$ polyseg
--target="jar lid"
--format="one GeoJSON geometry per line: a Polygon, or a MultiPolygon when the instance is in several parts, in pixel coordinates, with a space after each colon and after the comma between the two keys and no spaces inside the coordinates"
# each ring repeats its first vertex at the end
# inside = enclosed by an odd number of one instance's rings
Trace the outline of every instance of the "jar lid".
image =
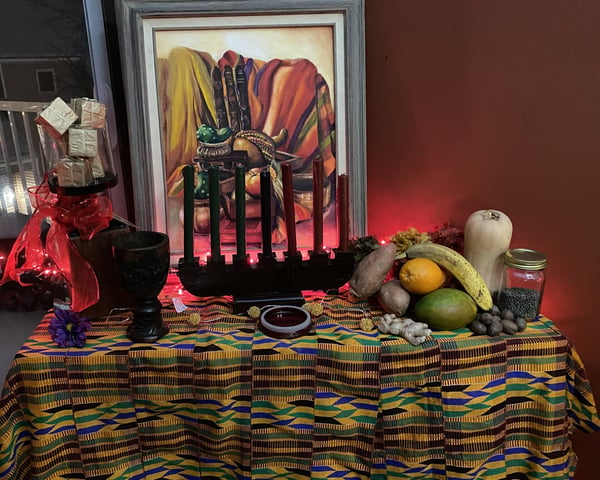
{"type": "Polygon", "coordinates": [[[547,265],[547,258],[545,254],[530,249],[520,248],[516,248],[507,251],[504,258],[506,265],[524,270],[543,270],[547,265]]]}

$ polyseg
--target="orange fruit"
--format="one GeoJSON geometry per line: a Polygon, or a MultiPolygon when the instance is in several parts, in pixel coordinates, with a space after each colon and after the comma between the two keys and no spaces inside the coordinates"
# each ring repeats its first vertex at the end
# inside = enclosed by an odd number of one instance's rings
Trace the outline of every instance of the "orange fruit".
{"type": "Polygon", "coordinates": [[[260,168],[254,168],[247,171],[245,178],[245,189],[247,193],[255,197],[260,197],[260,168]]]}
{"type": "Polygon", "coordinates": [[[399,279],[402,287],[411,293],[421,295],[429,293],[441,287],[444,283],[446,278],[444,273],[437,263],[426,258],[413,258],[405,262],[402,266],[399,272],[399,279]]]}

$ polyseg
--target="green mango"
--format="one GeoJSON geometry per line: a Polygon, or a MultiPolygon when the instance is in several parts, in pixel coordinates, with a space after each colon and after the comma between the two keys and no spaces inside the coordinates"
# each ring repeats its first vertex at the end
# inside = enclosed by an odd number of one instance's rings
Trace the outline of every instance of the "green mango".
{"type": "Polygon", "coordinates": [[[467,326],[476,318],[477,312],[477,306],[473,298],[464,291],[453,288],[440,288],[421,297],[416,303],[414,307],[414,311],[416,316],[419,321],[426,323],[431,327],[440,330],[456,330],[467,326]]]}
{"type": "Polygon", "coordinates": [[[230,137],[232,133],[232,129],[229,127],[225,127],[218,129],[216,132],[217,142],[222,142],[226,140],[230,137]]]}

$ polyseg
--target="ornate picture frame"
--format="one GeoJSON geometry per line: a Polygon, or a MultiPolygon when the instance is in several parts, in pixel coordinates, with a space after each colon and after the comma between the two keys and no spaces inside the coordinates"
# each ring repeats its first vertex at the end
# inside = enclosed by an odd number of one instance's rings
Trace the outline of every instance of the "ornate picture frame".
{"type": "MultiPolygon", "coordinates": [[[[167,86],[164,78],[173,78],[178,67],[197,73],[196,64],[180,66],[181,58],[201,56],[221,61],[233,51],[248,64],[250,60],[261,65],[282,59],[294,65],[297,58],[307,58],[313,53],[301,42],[314,32],[330,37],[330,65],[319,66],[319,60],[309,59],[329,88],[330,106],[334,113],[333,131],[327,139],[319,138],[319,144],[331,143],[335,173],[349,176],[350,236],[364,236],[366,229],[366,164],[364,38],[364,0],[275,0],[271,1],[187,0],[172,2],[164,0],[145,1],[129,0],[115,0],[115,6],[130,132],[130,147],[136,224],[142,229],[161,231],[168,234],[171,240],[172,255],[176,259],[183,251],[181,216],[177,206],[177,179],[174,162],[186,163],[191,160],[189,143],[196,141],[190,136],[199,125],[187,125],[186,133],[187,151],[179,145],[171,149],[174,135],[166,136],[167,126],[175,117],[166,115],[164,105],[174,105],[173,97],[164,97],[167,86]],[[210,53],[209,36],[226,37],[228,42],[231,33],[244,34],[227,47],[226,54],[210,53]],[[298,52],[278,53],[264,52],[264,44],[286,43],[298,52]],[[181,55],[171,59],[160,51],[175,38],[174,44],[181,55]],[[277,31],[278,40],[262,41],[266,31],[277,31]],[[242,51],[256,40],[259,45],[255,50],[242,51]]],[[[316,95],[313,104],[323,103],[323,97],[316,95]]],[[[322,125],[315,125],[314,130],[323,131],[322,125]]],[[[295,125],[299,131],[308,127],[295,125]]],[[[202,83],[202,79],[194,78],[194,82],[202,83]]]]}

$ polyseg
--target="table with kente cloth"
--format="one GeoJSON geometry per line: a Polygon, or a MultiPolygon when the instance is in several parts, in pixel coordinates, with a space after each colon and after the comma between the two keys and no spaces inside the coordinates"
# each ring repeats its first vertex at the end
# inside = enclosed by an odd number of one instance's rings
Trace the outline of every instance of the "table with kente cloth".
{"type": "Polygon", "coordinates": [[[476,336],[466,329],[450,332],[435,332],[425,343],[414,347],[400,337],[359,330],[359,322],[370,306],[352,303],[342,295],[314,297],[325,307],[308,336],[287,340],[267,337],[248,316],[234,315],[227,297],[199,299],[187,311],[162,310],[171,332],[155,344],[133,344],[126,338],[124,318],[117,316],[95,321],[83,348],[61,348],[52,342],[48,333],[49,312],[15,357],[0,399],[0,479],[259,479],[542,479],[573,478],[577,460],[569,438],[575,427],[588,433],[600,429],[594,398],[581,361],[571,342],[544,316],[530,323],[526,331],[510,336],[476,336]],[[194,326],[189,312],[200,313],[201,323],[194,326]]]}

